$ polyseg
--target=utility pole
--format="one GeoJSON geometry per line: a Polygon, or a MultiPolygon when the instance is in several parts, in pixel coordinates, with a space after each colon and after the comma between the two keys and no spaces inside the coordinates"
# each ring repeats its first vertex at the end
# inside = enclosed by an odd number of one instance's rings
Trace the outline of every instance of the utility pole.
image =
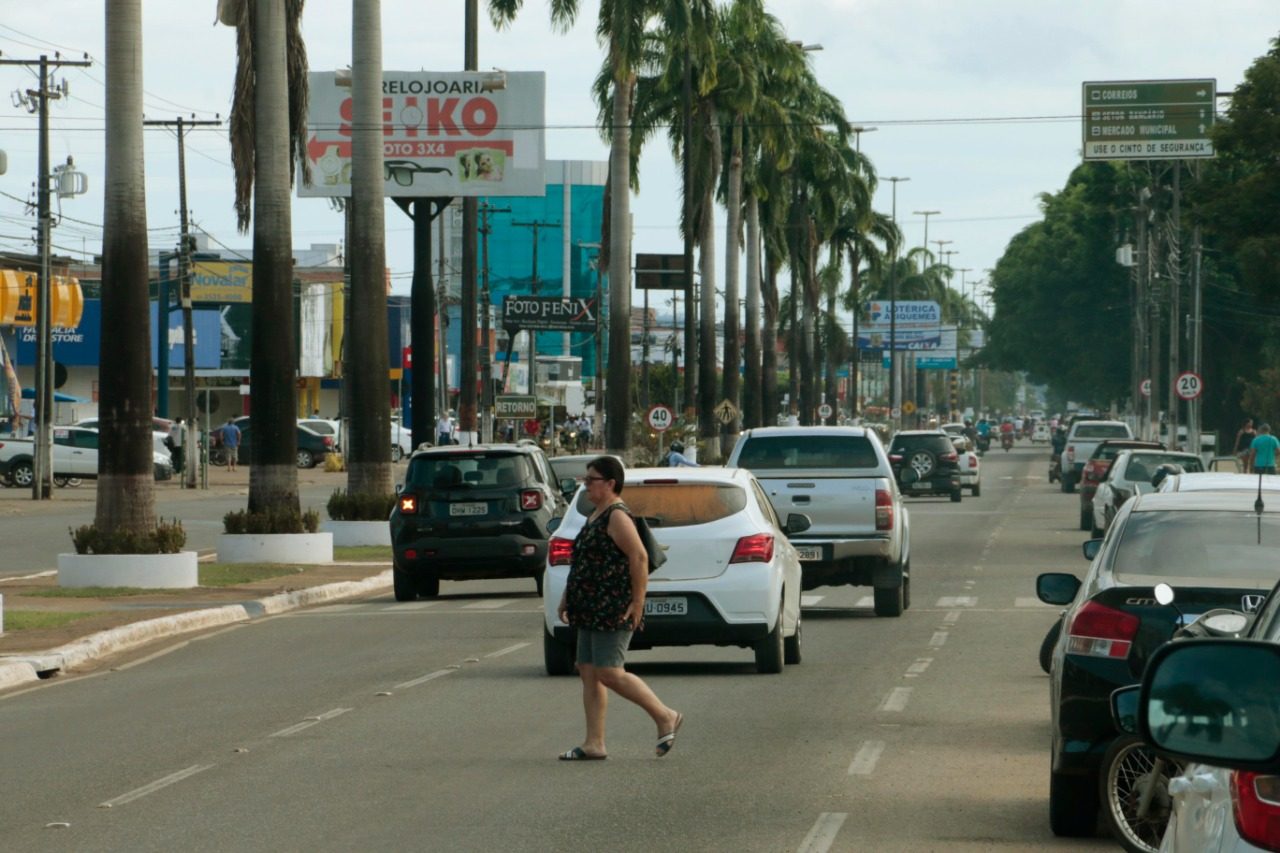
{"type": "MultiPolygon", "coordinates": [[[[472,443],[476,428],[476,379],[478,375],[476,338],[477,284],[476,268],[477,252],[477,198],[472,195],[463,198],[462,213],[462,231],[461,330],[462,334],[460,375],[459,431],[468,435],[467,444],[472,443]]],[[[465,71],[478,71],[478,0],[466,0],[465,15],[465,71]]]]}
{"type": "Polygon", "coordinates": [[[488,240],[492,230],[489,217],[495,213],[511,213],[512,209],[508,207],[499,208],[494,206],[486,200],[480,208],[481,224],[479,231],[482,241],[482,274],[481,301],[482,307],[480,361],[481,391],[481,441],[486,444],[493,440],[493,419],[494,405],[492,383],[492,357],[490,345],[491,328],[490,317],[492,312],[490,286],[489,244],[488,240]]]}
{"type": "Polygon", "coordinates": [[[55,53],[53,60],[43,54],[36,60],[0,59],[0,65],[38,66],[39,88],[16,93],[16,101],[32,112],[39,112],[39,138],[37,192],[37,226],[40,260],[40,272],[37,285],[38,299],[37,330],[36,391],[34,406],[37,430],[33,466],[32,500],[50,499],[52,495],[52,457],[53,371],[51,326],[52,290],[50,231],[52,224],[50,200],[49,127],[48,102],[61,98],[69,92],[65,81],[50,89],[49,70],[65,66],[88,67],[92,62],[65,60],[55,53]]]}
{"type": "MultiPolygon", "coordinates": [[[[890,420],[895,433],[900,426],[899,398],[900,388],[897,368],[898,364],[896,349],[896,285],[898,270],[897,263],[897,254],[899,239],[894,243],[890,269],[890,420]]],[[[891,220],[896,233],[896,194],[898,183],[911,180],[909,177],[890,176],[885,179],[892,183],[892,199],[891,220]]]]}
{"type": "Polygon", "coordinates": [[[1167,236],[1169,249],[1166,261],[1169,277],[1169,336],[1167,396],[1168,449],[1174,450],[1178,449],[1178,432],[1180,399],[1176,392],[1176,380],[1179,373],[1180,352],[1181,304],[1180,294],[1182,277],[1181,232],[1181,181],[1182,161],[1174,160],[1173,167],[1172,208],[1167,228],[1167,236]]]}
{"type": "MultiPolygon", "coordinates": [[[[175,127],[178,146],[180,221],[180,239],[178,255],[178,270],[180,297],[183,317],[185,416],[183,484],[185,488],[196,488],[196,467],[194,463],[194,426],[197,416],[194,371],[194,334],[190,277],[192,245],[190,236],[185,173],[185,136],[187,128],[206,126],[221,126],[221,119],[207,120],[185,119],[180,115],[174,120],[145,120],[144,126],[175,127]]],[[[169,305],[165,302],[159,305],[157,327],[159,338],[158,345],[168,352],[168,323],[169,305]]],[[[167,391],[168,377],[164,375],[158,378],[167,391]]]]}
{"type": "MultiPolygon", "coordinates": [[[[933,215],[939,215],[942,211],[934,210],[926,210],[922,211],[913,211],[913,215],[922,215],[924,218],[924,238],[921,246],[927,251],[929,242],[928,235],[929,218],[933,215]]],[[[922,258],[922,270],[924,267],[924,261],[922,258]]]]}
{"type": "MultiPolygon", "coordinates": [[[[539,283],[538,276],[538,261],[539,231],[544,228],[560,228],[562,223],[535,220],[527,222],[512,221],[512,225],[516,227],[526,227],[532,229],[532,264],[531,295],[537,296],[539,283]]],[[[529,353],[529,362],[528,393],[536,397],[536,332],[530,329],[527,333],[529,337],[528,347],[529,353]]]]}

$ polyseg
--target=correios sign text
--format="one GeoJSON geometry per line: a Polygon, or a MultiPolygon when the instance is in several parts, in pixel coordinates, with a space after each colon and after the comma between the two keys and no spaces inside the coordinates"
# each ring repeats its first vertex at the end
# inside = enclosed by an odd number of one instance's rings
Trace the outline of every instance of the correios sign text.
{"type": "Polygon", "coordinates": [[[597,325],[595,298],[565,298],[510,295],[503,298],[502,325],[509,330],[594,332],[597,325]]]}

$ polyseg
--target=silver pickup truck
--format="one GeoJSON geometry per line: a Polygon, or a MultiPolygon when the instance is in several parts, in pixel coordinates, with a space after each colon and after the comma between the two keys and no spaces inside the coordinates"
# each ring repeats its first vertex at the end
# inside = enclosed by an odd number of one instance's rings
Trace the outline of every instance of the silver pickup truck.
{"type": "Polygon", "coordinates": [[[910,604],[909,519],[883,446],[874,431],[857,427],[778,427],[747,430],[741,434],[726,464],[750,470],[758,478],[780,518],[794,512],[806,514],[812,523],[808,531],[790,537],[801,558],[803,589],[829,585],[873,586],[876,615],[899,616],[910,604]]]}

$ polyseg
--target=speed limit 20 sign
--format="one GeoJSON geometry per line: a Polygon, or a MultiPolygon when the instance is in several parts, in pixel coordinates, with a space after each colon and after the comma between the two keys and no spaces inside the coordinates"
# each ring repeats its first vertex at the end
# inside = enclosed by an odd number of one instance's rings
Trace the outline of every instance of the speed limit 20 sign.
{"type": "Polygon", "coordinates": [[[1185,371],[1178,376],[1175,381],[1175,392],[1182,399],[1188,401],[1196,399],[1202,394],[1203,384],[1201,377],[1196,373],[1189,371],[1185,371]]]}
{"type": "Polygon", "coordinates": [[[668,429],[673,425],[674,417],[672,410],[666,406],[660,405],[654,405],[648,410],[646,421],[649,427],[658,432],[662,432],[668,429]]]}

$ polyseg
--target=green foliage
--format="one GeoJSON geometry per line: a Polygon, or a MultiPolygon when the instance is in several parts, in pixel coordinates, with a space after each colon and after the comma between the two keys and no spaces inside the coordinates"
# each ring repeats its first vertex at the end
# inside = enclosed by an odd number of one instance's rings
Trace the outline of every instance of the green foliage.
{"type": "Polygon", "coordinates": [[[101,612],[72,612],[8,610],[5,615],[5,630],[10,631],[35,630],[59,628],[74,622],[101,615],[101,612]]]}
{"type": "Polygon", "coordinates": [[[181,521],[175,518],[169,523],[159,520],[154,530],[141,534],[123,530],[102,531],[91,524],[69,530],[76,553],[81,555],[90,554],[106,555],[117,554],[167,554],[178,553],[186,545],[186,534],[181,521]]]}
{"type": "Polygon", "coordinates": [[[224,532],[228,534],[278,534],[315,533],[319,525],[319,514],[314,508],[301,513],[288,507],[274,507],[263,511],[251,513],[247,510],[231,511],[224,516],[224,532]]]}
{"type": "Polygon", "coordinates": [[[293,576],[304,571],[304,567],[277,563],[233,563],[229,564],[213,563],[199,566],[199,583],[201,587],[223,587],[239,585],[261,580],[286,576],[293,576]]]}
{"type": "Polygon", "coordinates": [[[338,488],[332,494],[327,503],[327,511],[330,519],[337,521],[388,521],[395,504],[397,495],[363,494],[350,494],[338,488]]]}

